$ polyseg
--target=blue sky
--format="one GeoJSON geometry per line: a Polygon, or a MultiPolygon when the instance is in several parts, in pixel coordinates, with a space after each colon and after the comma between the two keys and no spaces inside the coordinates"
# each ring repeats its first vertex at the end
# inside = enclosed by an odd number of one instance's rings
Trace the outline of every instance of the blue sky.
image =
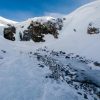
{"type": "Polygon", "coordinates": [[[79,7],[79,6],[84,5],[84,4],[89,2],[93,0],[0,0],[0,16],[10,19],[20,21],[24,20],[30,17],[41,16],[45,15],[62,14],[67,14],[79,7]]]}

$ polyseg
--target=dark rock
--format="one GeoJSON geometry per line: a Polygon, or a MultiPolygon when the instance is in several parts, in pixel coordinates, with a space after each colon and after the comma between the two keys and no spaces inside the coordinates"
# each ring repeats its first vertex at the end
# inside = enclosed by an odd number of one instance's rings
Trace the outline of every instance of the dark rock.
{"type": "Polygon", "coordinates": [[[78,55],[76,55],[76,58],[81,57],[78,55]]]}
{"type": "MultiPolygon", "coordinates": [[[[49,21],[41,23],[42,22],[35,21],[31,21],[29,26],[27,27],[28,28],[23,31],[24,32],[19,32],[19,35],[20,41],[28,41],[33,40],[35,42],[45,42],[45,40],[43,39],[46,34],[50,34],[54,36],[53,37],[57,39],[59,34],[59,32],[58,31],[62,29],[63,25],[63,20],[60,18],[56,18],[58,19],[51,19],[55,21],[49,21]]],[[[16,32],[16,28],[13,26],[9,24],[7,28],[4,28],[4,38],[14,41],[15,39],[14,35],[16,32]]],[[[24,26],[21,26],[21,28],[24,28],[24,26]]]]}
{"type": "Polygon", "coordinates": [[[95,67],[96,66],[99,66],[100,68],[100,63],[96,61],[97,62],[94,62],[95,67]]]}
{"type": "Polygon", "coordinates": [[[63,20],[66,20],[66,18],[63,18],[63,20]]]}
{"type": "Polygon", "coordinates": [[[4,35],[4,39],[5,38],[9,40],[15,41],[15,39],[14,35],[16,32],[16,28],[13,26],[9,25],[9,27],[5,28],[4,29],[4,33],[3,31],[4,35]]]}
{"type": "Polygon", "coordinates": [[[65,52],[61,51],[58,53],[63,54],[67,54],[65,52]]]}
{"type": "Polygon", "coordinates": [[[87,32],[89,34],[99,34],[100,33],[99,28],[94,27],[91,22],[88,27],[87,32]]]}
{"type": "Polygon", "coordinates": [[[32,54],[32,52],[28,52],[31,54],[32,54]]]}
{"type": "Polygon", "coordinates": [[[98,99],[94,97],[94,100],[96,100],[98,99]]]}
{"type": "Polygon", "coordinates": [[[80,95],[82,95],[82,93],[80,92],[76,92],[80,95]]]}
{"type": "Polygon", "coordinates": [[[64,57],[67,59],[70,59],[70,57],[68,56],[64,57]]]}
{"type": "Polygon", "coordinates": [[[39,65],[39,67],[44,68],[44,65],[39,65]]]}
{"type": "Polygon", "coordinates": [[[4,53],[6,53],[6,51],[4,50],[0,50],[4,53]]]}
{"type": "Polygon", "coordinates": [[[100,92],[97,92],[96,94],[100,99],[100,92]]]}
{"type": "Polygon", "coordinates": [[[87,95],[85,94],[84,93],[84,98],[87,99],[88,99],[87,95]]]}
{"type": "Polygon", "coordinates": [[[76,32],[76,29],[73,29],[74,32],[76,32]]]}

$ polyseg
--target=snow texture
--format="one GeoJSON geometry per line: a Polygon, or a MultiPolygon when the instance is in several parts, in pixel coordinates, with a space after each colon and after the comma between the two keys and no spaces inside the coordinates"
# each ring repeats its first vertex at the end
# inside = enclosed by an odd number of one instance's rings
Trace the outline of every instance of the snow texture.
{"type": "MultiPolygon", "coordinates": [[[[29,25],[31,20],[37,20],[41,22],[41,23],[46,21],[48,20],[52,20],[55,18],[46,16],[47,17],[39,17],[33,18],[23,22],[16,22],[0,17],[0,100],[100,100],[100,53],[99,55],[100,49],[100,34],[95,34],[91,35],[87,34],[87,29],[89,24],[92,23],[94,27],[100,28],[100,1],[98,0],[77,9],[77,10],[66,16],[64,16],[65,18],[63,29],[60,32],[59,39],[55,39],[50,35],[45,36],[46,42],[42,43],[35,43],[32,41],[27,42],[17,41],[10,41],[3,38],[3,29],[9,23],[16,26],[18,32],[25,30],[21,30],[21,26],[25,25],[24,26],[24,29],[25,28],[29,25]]],[[[16,34],[16,38],[17,36],[19,34],[16,34]]]]}

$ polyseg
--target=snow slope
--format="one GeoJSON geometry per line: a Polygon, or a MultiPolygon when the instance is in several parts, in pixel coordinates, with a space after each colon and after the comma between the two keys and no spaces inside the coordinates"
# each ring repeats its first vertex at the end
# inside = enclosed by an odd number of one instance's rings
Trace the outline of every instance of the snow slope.
{"type": "Polygon", "coordinates": [[[99,55],[100,47],[100,34],[96,34],[92,35],[87,34],[87,28],[89,24],[89,23],[93,23],[93,27],[94,26],[98,28],[100,28],[100,2],[99,0],[94,2],[93,2],[82,7],[81,7],[75,11],[70,14],[66,16],[66,21],[64,22],[64,26],[59,37],[59,40],[56,42],[51,44],[51,48],[53,45],[54,49],[58,49],[63,50],[68,52],[72,52],[75,53],[80,54],[89,58],[93,58],[92,59],[100,61],[100,53],[99,55]],[[74,29],[76,29],[76,32],[74,32],[74,29]]]}
{"type": "Polygon", "coordinates": [[[6,25],[9,24],[13,25],[17,23],[17,22],[4,18],[0,16],[0,34],[3,35],[3,31],[4,27],[8,26],[6,25]]]}
{"type": "MultiPolygon", "coordinates": [[[[53,39],[53,37],[49,35],[46,35],[45,38],[46,42],[44,43],[40,43],[37,45],[43,44],[40,46],[48,46],[48,47],[56,50],[60,50],[65,51],[70,53],[71,52],[84,56],[88,57],[87,58],[95,60],[100,61],[100,57],[99,53],[100,49],[100,34],[95,34],[91,35],[87,34],[87,29],[89,24],[92,23],[93,26],[99,28],[100,30],[100,12],[99,14],[100,8],[100,1],[98,0],[96,1],[95,1],[79,8],[70,14],[66,16],[63,16],[67,19],[64,22],[63,28],[62,31],[58,32],[60,33],[59,38],[58,40],[53,39]],[[74,30],[75,28],[76,32],[74,30]]],[[[22,34],[24,30],[27,29],[27,28],[32,20],[34,21],[38,21],[42,23],[45,22],[49,21],[47,20],[54,21],[55,18],[49,16],[45,16],[43,17],[39,17],[31,18],[23,22],[18,22],[20,23],[15,24],[15,26],[17,29],[17,34],[15,34],[16,40],[19,41],[19,35],[20,31],[22,34]],[[23,28],[21,27],[24,26],[23,28]]]]}
{"type": "Polygon", "coordinates": [[[17,23],[17,22],[4,18],[0,16],[0,26],[6,26],[8,24],[12,24],[12,25],[17,23]]]}
{"type": "Polygon", "coordinates": [[[93,70],[89,64],[92,64],[92,61],[87,61],[90,63],[86,63],[82,62],[80,58],[76,58],[73,54],[68,54],[68,55],[62,52],[56,52],[46,48],[35,50],[38,48],[35,46],[33,46],[33,42],[31,43],[23,42],[25,43],[19,42],[14,42],[3,39],[5,38],[0,37],[0,99],[5,100],[54,100],[67,100],[65,99],[72,100],[84,100],[88,98],[88,100],[94,100],[94,98],[98,100],[100,98],[96,95],[98,94],[100,90],[99,85],[100,87],[100,80],[98,79],[100,76],[100,70],[94,69],[93,67],[93,70]],[[66,77],[65,72],[60,72],[60,70],[58,70],[58,74],[62,76],[57,80],[50,78],[46,78],[47,76],[49,77],[50,73],[52,76],[52,71],[50,68],[52,65],[54,68],[58,65],[66,71],[68,75],[66,77]],[[89,80],[92,82],[87,85],[85,83],[81,84],[82,79],[83,80],[89,80]],[[76,82],[73,81],[74,79],[77,75],[76,82]],[[69,55],[70,59],[65,57],[69,55]]]}
{"type": "MultiPolygon", "coordinates": [[[[44,38],[46,38],[46,42],[42,43],[34,43],[33,41],[27,42],[15,41],[11,41],[4,39],[1,34],[0,37],[0,100],[99,100],[100,98],[100,66],[95,66],[94,63],[96,60],[100,62],[100,57],[99,53],[100,49],[100,40],[99,38],[100,34],[95,35],[91,35],[87,34],[87,28],[89,23],[92,22],[96,27],[100,26],[99,20],[100,16],[99,12],[100,6],[100,1],[96,1],[94,2],[86,5],[80,8],[69,15],[65,16],[66,18],[63,29],[60,33],[59,38],[58,40],[52,39],[52,37],[48,35],[44,38]],[[76,32],[73,31],[73,29],[76,29],[76,32]],[[86,58],[82,57],[80,56],[85,56],[86,58]],[[57,73],[57,77],[55,76],[57,73]],[[89,58],[90,60],[86,59],[89,58]],[[51,76],[54,75],[55,77],[51,76]],[[66,52],[61,52],[64,51],[66,52]],[[78,54],[80,55],[75,55],[78,54]]],[[[27,26],[30,20],[30,19],[27,21],[15,24],[19,31],[20,31],[20,25],[22,26],[23,25],[27,26]]],[[[43,21],[48,20],[44,16],[43,21]]],[[[36,18],[36,20],[41,20],[41,18],[36,18]]],[[[51,17],[49,17],[50,19],[51,21],[51,17]]]]}
{"type": "Polygon", "coordinates": [[[17,23],[17,22],[4,18],[0,16],[0,26],[4,26],[8,24],[13,24],[17,23]]]}

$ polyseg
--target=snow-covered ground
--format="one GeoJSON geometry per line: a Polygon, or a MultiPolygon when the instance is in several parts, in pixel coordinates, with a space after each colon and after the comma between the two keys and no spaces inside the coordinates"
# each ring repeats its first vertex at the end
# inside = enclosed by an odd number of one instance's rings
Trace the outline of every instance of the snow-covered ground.
{"type": "Polygon", "coordinates": [[[4,26],[5,28],[7,25],[8,24],[15,25],[17,22],[18,24],[18,22],[7,19],[0,16],[0,35],[3,35],[4,26]]]}
{"type": "Polygon", "coordinates": [[[59,37],[59,40],[56,42],[51,44],[51,48],[53,45],[54,49],[58,49],[69,52],[73,52],[87,57],[91,59],[92,57],[92,59],[100,61],[100,53],[99,55],[100,47],[100,34],[96,34],[92,35],[87,34],[87,28],[89,24],[89,23],[93,23],[93,26],[99,28],[100,28],[100,1],[99,0],[92,3],[86,5],[82,7],[71,13],[71,14],[66,16],[66,21],[64,22],[64,26],[59,37]],[[76,32],[73,30],[76,29],[76,32]]]}
{"type": "Polygon", "coordinates": [[[67,19],[64,21],[64,25],[63,28],[60,32],[59,39],[55,39],[50,35],[45,36],[46,42],[42,43],[35,43],[32,41],[27,42],[17,41],[10,41],[3,38],[3,27],[9,23],[16,25],[16,26],[19,32],[21,26],[28,26],[31,20],[37,20],[42,21],[54,19],[51,17],[47,17],[28,19],[28,20],[24,22],[18,23],[4,19],[4,18],[0,17],[0,72],[0,100],[87,100],[99,100],[100,98],[100,65],[95,66],[97,65],[94,64],[97,60],[99,65],[100,63],[100,57],[99,53],[100,49],[100,34],[95,34],[91,35],[87,34],[87,29],[88,25],[92,22],[94,26],[100,28],[100,12],[99,14],[100,6],[100,2],[99,0],[92,3],[86,5],[78,9],[72,13],[66,16],[63,16],[67,19]],[[75,29],[76,31],[73,30],[75,29]]]}
{"type": "Polygon", "coordinates": [[[0,26],[4,26],[8,24],[16,24],[17,22],[4,18],[0,16],[0,26]]]}
{"type": "Polygon", "coordinates": [[[96,99],[99,100],[99,97],[96,95],[99,93],[100,79],[99,81],[100,74],[100,70],[95,69],[91,67],[92,61],[89,61],[84,58],[77,57],[73,54],[68,54],[68,55],[62,52],[56,52],[49,49],[42,49],[36,50],[37,48],[33,46],[33,48],[29,48],[28,43],[22,43],[21,45],[20,41],[18,46],[18,42],[12,42],[1,38],[0,42],[0,46],[2,46],[2,48],[0,48],[0,99],[5,100],[54,100],[67,100],[65,99],[72,100],[84,100],[88,98],[88,100],[94,100],[94,98],[98,98],[96,99]],[[52,78],[45,78],[49,75],[52,74],[52,70],[49,68],[52,66],[55,68],[58,64],[60,67],[65,69],[67,75],[65,75],[65,72],[60,72],[61,70],[58,71],[58,77],[60,74],[60,78],[57,79],[59,80],[56,80],[52,78]],[[83,84],[81,83],[83,81],[89,81],[91,82],[86,84],[83,82],[83,84]],[[2,43],[1,44],[2,41],[6,41],[2,43]],[[68,56],[69,57],[71,58],[69,60],[68,56]],[[78,77],[75,76],[79,75],[78,76],[78,77]]]}

